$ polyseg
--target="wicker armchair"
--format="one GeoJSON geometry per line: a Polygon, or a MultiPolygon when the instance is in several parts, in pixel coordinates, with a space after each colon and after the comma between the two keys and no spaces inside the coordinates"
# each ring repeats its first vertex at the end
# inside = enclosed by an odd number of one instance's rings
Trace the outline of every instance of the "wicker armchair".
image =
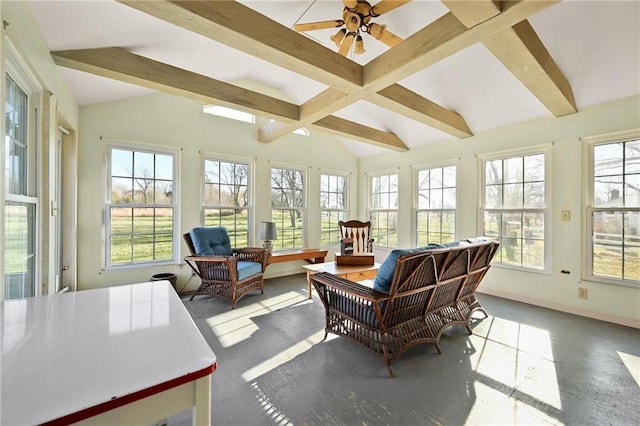
{"type": "MultiPolygon", "coordinates": [[[[213,295],[230,300],[233,308],[242,297],[252,290],[260,290],[263,294],[264,272],[267,264],[269,253],[263,248],[241,248],[231,249],[229,237],[224,228],[208,228],[217,233],[222,240],[224,247],[221,251],[227,254],[222,255],[216,254],[199,254],[196,248],[199,244],[194,244],[194,236],[198,238],[194,231],[206,228],[195,228],[191,232],[182,235],[190,251],[191,255],[184,258],[186,262],[201,280],[201,284],[193,293],[190,300],[199,294],[213,295]]],[[[214,252],[219,253],[218,248],[214,252]]]]}
{"type": "Polygon", "coordinates": [[[345,337],[369,350],[386,362],[388,375],[394,377],[391,365],[400,355],[413,346],[425,343],[434,345],[439,354],[443,351],[438,341],[446,328],[456,325],[464,326],[471,335],[470,323],[473,312],[480,310],[487,315],[475,296],[475,291],[488,270],[490,262],[498,246],[496,242],[489,241],[480,243],[460,245],[456,247],[419,251],[415,249],[394,259],[395,267],[389,293],[378,291],[358,283],[349,281],[327,273],[314,274],[310,278],[325,308],[325,340],[329,332],[345,337]]]}
{"type": "Polygon", "coordinates": [[[341,238],[351,238],[354,242],[354,253],[373,253],[373,247],[374,239],[370,237],[370,233],[371,221],[363,222],[356,220],[350,220],[348,221],[339,221],[340,232],[341,238]]]}

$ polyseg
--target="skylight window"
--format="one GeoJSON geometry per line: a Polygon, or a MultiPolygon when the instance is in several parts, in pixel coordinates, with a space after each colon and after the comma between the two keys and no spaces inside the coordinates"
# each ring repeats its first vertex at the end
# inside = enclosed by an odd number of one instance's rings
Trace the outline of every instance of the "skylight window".
{"type": "Polygon", "coordinates": [[[292,133],[304,136],[309,136],[310,133],[308,129],[304,127],[297,129],[294,131],[292,133]]]}
{"type": "Polygon", "coordinates": [[[205,113],[240,121],[251,124],[255,124],[255,115],[245,112],[222,106],[216,105],[205,105],[203,108],[203,112],[205,113]]]}

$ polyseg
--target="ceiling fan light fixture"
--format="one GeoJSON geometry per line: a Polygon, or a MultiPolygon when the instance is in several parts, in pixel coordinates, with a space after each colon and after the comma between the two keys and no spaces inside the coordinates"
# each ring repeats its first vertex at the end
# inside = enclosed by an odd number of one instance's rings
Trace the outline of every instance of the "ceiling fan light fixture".
{"type": "Polygon", "coordinates": [[[331,40],[337,45],[335,46],[339,48],[346,35],[346,29],[342,29],[338,30],[332,37],[331,35],[331,40]]]}
{"type": "Polygon", "coordinates": [[[355,53],[357,54],[361,54],[365,53],[364,43],[361,35],[358,35],[356,39],[355,46],[355,53]]]}

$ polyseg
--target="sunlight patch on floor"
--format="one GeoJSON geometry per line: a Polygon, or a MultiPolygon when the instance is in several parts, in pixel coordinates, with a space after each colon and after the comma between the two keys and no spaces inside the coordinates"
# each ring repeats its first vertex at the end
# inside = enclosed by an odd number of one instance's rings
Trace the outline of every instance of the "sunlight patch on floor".
{"type": "Polygon", "coordinates": [[[254,317],[264,315],[308,300],[305,295],[295,291],[291,291],[276,296],[264,299],[249,305],[239,307],[211,317],[206,320],[208,324],[216,335],[223,347],[229,347],[247,339],[259,328],[252,319],[254,317]]]}
{"type": "Polygon", "coordinates": [[[282,411],[271,402],[266,394],[262,391],[257,383],[253,382],[250,386],[252,387],[260,404],[267,415],[272,422],[272,424],[280,425],[284,426],[293,424],[282,411]]]}
{"type": "Polygon", "coordinates": [[[618,351],[617,352],[618,356],[620,357],[627,369],[640,388],[640,357],[630,354],[618,351]]]}
{"type": "Polygon", "coordinates": [[[249,382],[277,367],[284,364],[299,355],[312,348],[316,344],[322,341],[324,337],[324,330],[320,330],[292,346],[244,372],[242,376],[243,379],[249,382]]]}
{"type": "Polygon", "coordinates": [[[472,367],[477,373],[486,377],[489,382],[498,382],[516,390],[526,396],[556,409],[560,410],[562,406],[556,368],[553,357],[550,335],[548,331],[516,322],[499,318],[492,318],[485,322],[478,336],[475,328],[470,340],[476,350],[470,357],[472,367]]]}
{"type": "Polygon", "coordinates": [[[500,391],[477,381],[474,385],[475,393],[474,398],[470,399],[473,403],[465,423],[477,425],[496,425],[500,424],[504,425],[527,424],[535,425],[550,424],[558,425],[562,423],[556,418],[550,416],[544,412],[539,410],[534,407],[519,400],[511,398],[500,391]]]}

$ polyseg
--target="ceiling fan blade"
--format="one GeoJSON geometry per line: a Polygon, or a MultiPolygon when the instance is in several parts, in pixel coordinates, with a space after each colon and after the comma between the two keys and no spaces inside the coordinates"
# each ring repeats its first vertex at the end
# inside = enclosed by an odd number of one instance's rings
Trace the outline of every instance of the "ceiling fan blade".
{"type": "Polygon", "coordinates": [[[372,6],[370,14],[374,17],[379,16],[390,11],[395,9],[405,4],[410,2],[412,0],[382,0],[373,6],[372,6]]]}
{"type": "Polygon", "coordinates": [[[356,33],[351,32],[347,34],[342,42],[338,51],[339,54],[346,57],[347,56],[356,37],[356,33]]]}
{"type": "Polygon", "coordinates": [[[346,8],[350,10],[357,8],[357,0],[343,0],[343,2],[346,8]]]}
{"type": "Polygon", "coordinates": [[[367,32],[375,38],[390,47],[394,46],[401,42],[403,39],[386,29],[386,25],[382,25],[374,23],[372,23],[369,27],[367,32]]]}
{"type": "Polygon", "coordinates": [[[344,25],[344,21],[340,20],[330,20],[328,21],[322,21],[306,23],[298,24],[294,25],[294,30],[300,32],[310,31],[322,29],[339,27],[344,25]]]}

